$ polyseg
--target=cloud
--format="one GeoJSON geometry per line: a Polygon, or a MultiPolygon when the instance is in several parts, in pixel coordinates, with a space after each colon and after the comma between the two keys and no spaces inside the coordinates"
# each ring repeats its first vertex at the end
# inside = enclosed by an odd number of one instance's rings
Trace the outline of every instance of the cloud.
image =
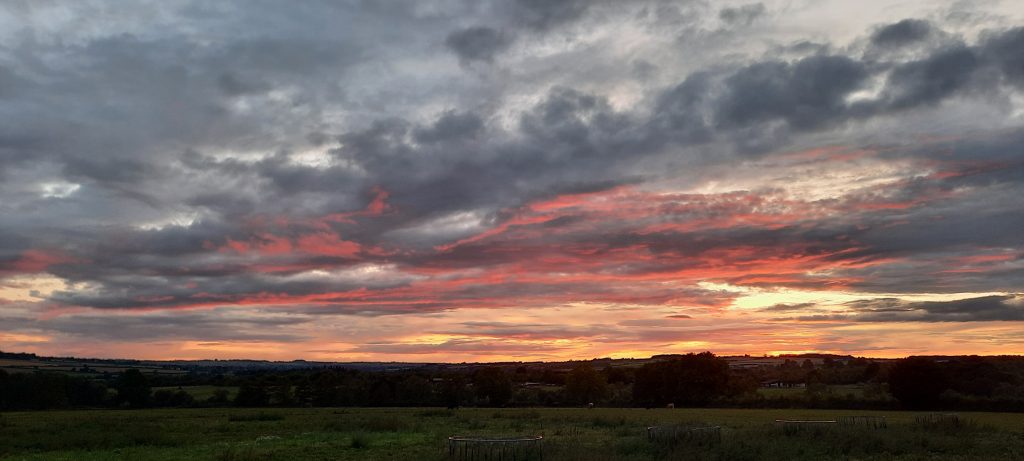
{"type": "Polygon", "coordinates": [[[7,317],[4,322],[17,330],[41,332],[51,335],[60,335],[72,338],[124,343],[179,340],[275,342],[284,343],[302,343],[312,338],[296,328],[308,323],[310,319],[295,315],[281,316],[262,316],[242,315],[225,311],[208,311],[204,312],[159,312],[134,315],[107,315],[90,313],[66,315],[45,321],[7,317]]]}
{"type": "Polygon", "coordinates": [[[895,110],[911,108],[926,104],[936,104],[966,87],[981,63],[973,50],[963,46],[959,46],[937,52],[924,59],[903,64],[895,68],[889,76],[886,88],[888,95],[888,106],[895,110]]]}
{"type": "Polygon", "coordinates": [[[905,19],[898,22],[884,26],[876,30],[871,36],[871,43],[875,46],[883,48],[897,48],[918,42],[925,39],[933,33],[933,27],[931,23],[925,20],[915,19],[905,19]]]}
{"type": "Polygon", "coordinates": [[[528,28],[540,31],[545,31],[560,25],[574,21],[582,17],[594,2],[583,0],[555,0],[551,1],[535,0],[514,0],[510,2],[503,2],[515,22],[528,28]]]}
{"type": "Polygon", "coordinates": [[[492,62],[497,54],[508,48],[512,41],[511,37],[500,31],[487,27],[475,26],[451,32],[445,40],[445,45],[455,53],[463,63],[468,63],[475,61],[492,62]]]}
{"type": "Polygon", "coordinates": [[[753,3],[734,8],[732,7],[724,8],[719,11],[719,18],[726,23],[732,25],[749,26],[759,17],[765,14],[766,8],[763,3],[753,3]]]}
{"type": "Polygon", "coordinates": [[[415,135],[415,139],[421,143],[432,143],[474,138],[484,130],[484,122],[476,115],[472,113],[457,113],[449,111],[440,116],[432,126],[416,130],[415,135]]]}
{"type": "Polygon", "coordinates": [[[1024,306],[1021,295],[996,295],[962,299],[950,301],[906,302],[890,298],[866,300],[849,303],[847,304],[859,314],[854,318],[859,321],[874,322],[912,321],[919,322],[967,322],[990,321],[1017,321],[1024,320],[1024,306]]]}
{"type": "MultiPolygon", "coordinates": [[[[649,313],[631,321],[691,324],[710,318],[742,323],[772,311],[825,315],[799,299],[776,299],[746,318],[731,310],[735,301],[763,292],[838,291],[901,299],[891,321],[967,317],[901,301],[914,294],[1017,293],[1024,269],[1019,196],[1024,190],[1021,50],[1024,40],[1018,12],[1000,5],[958,6],[988,21],[954,21],[931,5],[909,5],[904,17],[870,6],[844,16],[839,28],[824,2],[797,12],[776,1],[719,7],[707,3],[524,1],[483,2],[457,11],[439,3],[264,5],[142,2],[122,9],[89,4],[0,9],[4,47],[0,66],[0,278],[51,276],[58,285],[39,306],[105,316],[164,314],[123,328],[145,329],[175,315],[231,307],[258,317],[278,308],[325,319],[340,315],[377,325],[476,309],[498,312],[578,305],[617,305],[649,313]]],[[[646,326],[651,335],[598,335],[605,340],[659,341],[671,339],[646,326]]],[[[972,308],[992,318],[1014,316],[990,301],[972,308]]],[[[591,333],[597,329],[544,327],[552,336],[591,333]]],[[[450,345],[468,352],[500,349],[500,343],[450,345]]],[[[275,326],[252,323],[246,331],[270,336],[275,326]]],[[[79,318],[82,333],[100,337],[99,327],[79,318]]],[[[398,339],[380,342],[378,349],[402,350],[398,339]]]]}
{"type": "Polygon", "coordinates": [[[727,93],[717,109],[717,122],[724,127],[740,126],[779,119],[787,121],[789,125],[799,129],[811,129],[837,120],[847,111],[846,96],[859,88],[864,82],[868,75],[864,65],[844,56],[811,56],[803,59],[791,65],[784,62],[762,62],[744,68],[725,79],[727,93]]]}
{"type": "Polygon", "coordinates": [[[1019,47],[1024,44],[1024,27],[1018,27],[1004,32],[991,34],[983,43],[982,52],[986,57],[994,62],[1001,70],[1005,79],[1011,83],[1020,87],[1024,84],[1024,64],[1024,58],[1020,57],[1019,47]]]}

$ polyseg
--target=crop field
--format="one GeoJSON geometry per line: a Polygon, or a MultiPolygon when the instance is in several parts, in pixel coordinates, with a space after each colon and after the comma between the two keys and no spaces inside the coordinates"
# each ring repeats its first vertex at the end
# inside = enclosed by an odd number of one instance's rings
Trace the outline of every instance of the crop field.
{"type": "Polygon", "coordinates": [[[959,424],[926,424],[927,413],[818,410],[668,409],[500,409],[348,408],[304,409],[264,409],[93,410],[7,413],[0,415],[0,459],[11,460],[438,460],[449,459],[445,441],[451,435],[506,436],[542,435],[544,460],[816,460],[820,459],[907,460],[1024,459],[1024,415],[1003,413],[959,413],[959,424]],[[720,440],[648,440],[647,426],[680,427],[720,425],[720,440]],[[853,415],[886,416],[886,428],[832,425],[786,431],[776,420],[824,420],[853,415]]]}

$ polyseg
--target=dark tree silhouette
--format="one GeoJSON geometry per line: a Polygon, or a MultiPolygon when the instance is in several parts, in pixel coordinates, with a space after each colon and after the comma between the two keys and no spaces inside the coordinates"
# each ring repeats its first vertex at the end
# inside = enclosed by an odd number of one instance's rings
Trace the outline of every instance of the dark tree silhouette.
{"type": "Polygon", "coordinates": [[[948,388],[947,380],[940,365],[925,357],[909,357],[898,362],[891,370],[889,376],[889,382],[890,390],[894,397],[907,407],[917,409],[931,408],[938,404],[940,394],[948,388]]]}
{"type": "Polygon", "coordinates": [[[592,403],[600,400],[604,398],[607,392],[607,387],[605,377],[594,369],[589,363],[581,363],[572,369],[566,378],[566,383],[565,392],[569,401],[576,404],[583,404],[592,403]]]}
{"type": "Polygon", "coordinates": [[[477,371],[474,376],[473,381],[474,386],[477,397],[482,400],[486,400],[490,406],[500,407],[508,403],[512,396],[512,384],[510,379],[502,369],[497,367],[486,367],[477,371]]]}
{"type": "Polygon", "coordinates": [[[263,407],[269,404],[270,397],[265,388],[260,385],[245,385],[240,388],[234,400],[235,406],[246,407],[263,407]]]}
{"type": "Polygon", "coordinates": [[[128,369],[121,374],[117,382],[118,402],[125,403],[131,408],[142,408],[148,405],[151,395],[151,389],[147,377],[140,371],[136,369],[128,369]]]}
{"type": "Polygon", "coordinates": [[[450,409],[458,408],[464,403],[466,396],[466,386],[465,379],[460,375],[455,375],[447,377],[444,381],[441,392],[441,398],[444,404],[450,409]]]}
{"type": "Polygon", "coordinates": [[[687,354],[671,360],[646,364],[636,371],[634,390],[634,401],[645,406],[660,406],[670,403],[689,406],[705,406],[714,399],[723,395],[728,391],[729,371],[728,363],[708,351],[698,354],[687,354]]]}

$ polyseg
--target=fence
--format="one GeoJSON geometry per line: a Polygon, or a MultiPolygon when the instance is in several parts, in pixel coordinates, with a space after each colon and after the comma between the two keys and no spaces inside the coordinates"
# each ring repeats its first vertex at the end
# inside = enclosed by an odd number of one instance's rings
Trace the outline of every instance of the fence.
{"type": "Polygon", "coordinates": [[[782,427],[783,431],[787,435],[792,435],[803,432],[811,432],[818,433],[822,431],[830,429],[836,426],[837,420],[776,420],[775,422],[782,427]]]}
{"type": "Polygon", "coordinates": [[[958,414],[945,413],[945,414],[936,413],[934,414],[923,415],[915,418],[915,423],[920,426],[929,427],[960,427],[963,423],[958,414]]]}
{"type": "Polygon", "coordinates": [[[517,437],[499,437],[453,436],[448,438],[448,454],[451,459],[466,461],[543,461],[543,436],[517,437]]]}
{"type": "Polygon", "coordinates": [[[860,426],[874,429],[887,428],[887,422],[886,417],[882,416],[841,416],[836,419],[840,425],[851,426],[860,426]]]}

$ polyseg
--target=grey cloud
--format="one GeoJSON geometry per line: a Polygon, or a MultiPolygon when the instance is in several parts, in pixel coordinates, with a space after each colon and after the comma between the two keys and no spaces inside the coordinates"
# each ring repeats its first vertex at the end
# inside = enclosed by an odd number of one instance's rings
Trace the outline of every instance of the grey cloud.
{"type": "Polygon", "coordinates": [[[707,98],[711,90],[712,80],[708,74],[697,73],[689,76],[682,82],[659,95],[652,118],[652,124],[678,142],[687,143],[697,143],[710,140],[712,133],[707,120],[707,98]]]}
{"type": "Polygon", "coordinates": [[[888,79],[886,89],[889,107],[896,110],[911,108],[922,105],[938,103],[968,86],[981,63],[974,50],[963,46],[957,46],[934,54],[924,59],[900,65],[893,70],[888,79]]]}
{"type": "Polygon", "coordinates": [[[766,9],[763,3],[754,3],[732,8],[724,8],[719,11],[719,18],[728,24],[735,25],[749,26],[756,20],[765,13],[766,9]]]}
{"type": "Polygon", "coordinates": [[[503,32],[487,27],[475,26],[451,32],[445,40],[446,46],[454,52],[462,62],[467,63],[474,61],[492,62],[497,54],[508,48],[512,41],[512,37],[503,32]]]}
{"type": "Polygon", "coordinates": [[[498,340],[464,339],[453,339],[437,344],[384,343],[369,343],[357,346],[350,352],[361,352],[403,354],[432,354],[448,352],[469,353],[492,353],[496,352],[511,353],[526,353],[535,354],[547,352],[553,353],[565,348],[546,344],[523,344],[514,342],[498,340]]]}
{"type": "Polygon", "coordinates": [[[589,0],[514,0],[507,2],[498,2],[506,8],[513,17],[515,22],[528,28],[540,31],[545,31],[557,26],[574,21],[582,17],[594,2],[589,0]]]}
{"type": "Polygon", "coordinates": [[[462,113],[457,113],[453,111],[448,111],[438,118],[431,127],[416,129],[415,134],[416,140],[422,143],[429,143],[463,139],[475,137],[484,130],[484,124],[480,117],[475,114],[470,112],[462,113]]]}
{"type": "Polygon", "coordinates": [[[307,324],[311,319],[297,315],[279,316],[237,316],[225,311],[149,313],[133,316],[86,314],[65,315],[44,321],[24,318],[3,318],[6,325],[21,331],[38,331],[58,333],[72,337],[118,342],[168,340],[241,341],[300,342],[311,339],[293,328],[307,324]]]}
{"type": "Polygon", "coordinates": [[[847,304],[857,312],[855,320],[869,322],[897,322],[901,321],[944,322],[1001,321],[1024,321],[1024,304],[1020,295],[995,295],[950,301],[939,301],[912,303],[889,299],[865,300],[847,304]]]}
{"type": "Polygon", "coordinates": [[[16,95],[20,88],[28,83],[25,79],[18,75],[12,70],[6,66],[0,65],[0,99],[5,99],[16,95]]]}
{"type": "Polygon", "coordinates": [[[1024,53],[1020,52],[1024,44],[1024,27],[1018,27],[1004,32],[992,34],[982,44],[982,54],[998,66],[1007,80],[1020,88],[1024,88],[1024,53]]]}
{"type": "Polygon", "coordinates": [[[811,310],[818,305],[814,303],[801,303],[791,304],[782,303],[759,309],[763,312],[797,312],[811,310]]]}
{"type": "Polygon", "coordinates": [[[229,96],[237,96],[262,92],[270,88],[261,82],[249,81],[244,80],[237,75],[231,72],[225,72],[218,77],[217,82],[218,86],[229,96]]]}
{"type": "Polygon", "coordinates": [[[885,48],[897,48],[918,42],[926,38],[933,33],[933,27],[929,21],[917,19],[905,19],[898,22],[884,26],[875,31],[871,36],[871,41],[873,45],[885,48]]]}
{"type": "Polygon", "coordinates": [[[725,79],[726,93],[719,105],[716,122],[725,127],[741,126],[781,118],[797,129],[809,129],[821,127],[841,120],[848,108],[844,98],[863,84],[868,75],[868,71],[863,64],[844,56],[812,56],[790,64],[783,62],[767,62],[755,64],[742,69],[725,79]]]}

